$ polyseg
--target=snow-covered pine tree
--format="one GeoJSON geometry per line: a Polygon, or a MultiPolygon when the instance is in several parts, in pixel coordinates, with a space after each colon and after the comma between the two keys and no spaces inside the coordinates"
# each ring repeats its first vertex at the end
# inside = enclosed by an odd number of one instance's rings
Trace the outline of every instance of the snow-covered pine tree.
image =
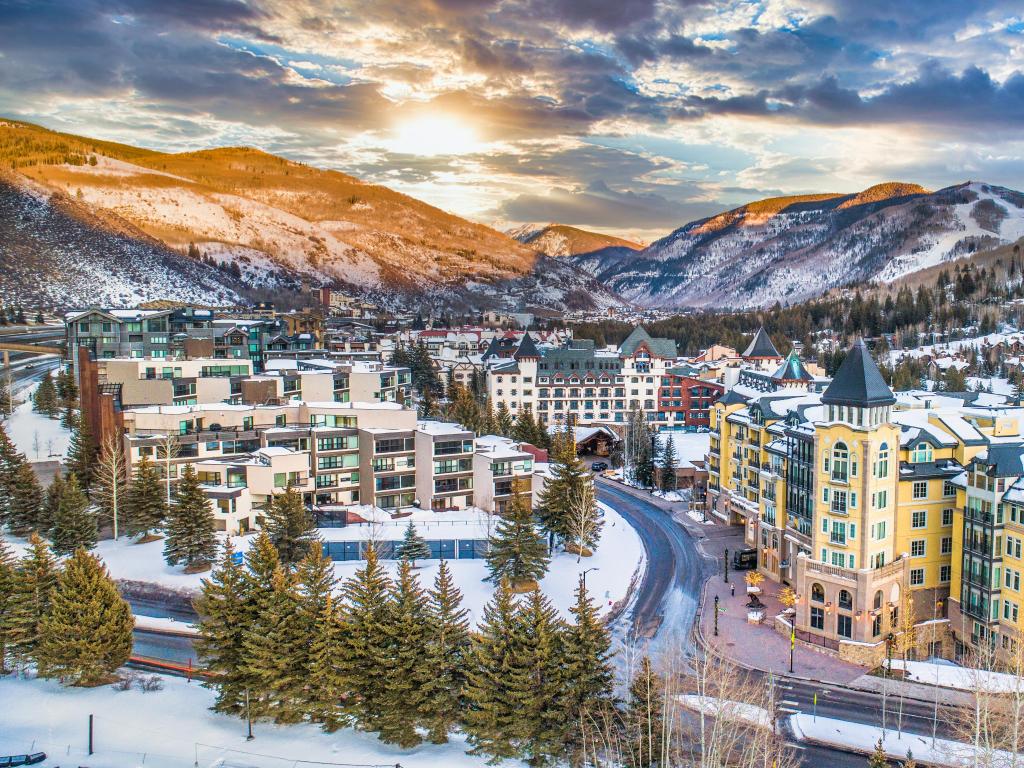
{"type": "Polygon", "coordinates": [[[194,643],[197,654],[204,659],[204,667],[216,675],[203,685],[217,690],[214,711],[230,714],[240,714],[244,712],[245,687],[241,670],[245,658],[243,645],[247,621],[245,598],[245,577],[242,565],[235,562],[233,545],[228,540],[221,559],[208,578],[202,581],[201,595],[194,601],[194,606],[200,617],[199,636],[194,643]]]}
{"type": "Polygon", "coordinates": [[[217,541],[215,533],[214,518],[210,502],[203,492],[192,464],[186,464],[181,474],[173,504],[167,519],[164,555],[166,562],[171,565],[183,564],[187,573],[200,572],[209,568],[217,553],[217,541]]]}
{"type": "Polygon", "coordinates": [[[521,715],[526,722],[527,736],[522,746],[526,760],[531,765],[544,765],[558,758],[561,754],[573,723],[566,716],[566,691],[568,683],[565,673],[563,641],[563,623],[552,605],[539,589],[534,589],[520,605],[516,619],[519,626],[518,634],[523,640],[520,661],[526,665],[530,682],[521,715]]]}
{"type": "Polygon", "coordinates": [[[68,555],[80,548],[89,550],[95,547],[98,536],[96,517],[89,505],[89,501],[80,486],[76,475],[72,473],[64,481],[53,522],[52,537],[53,551],[59,555],[68,555]]]}
{"type": "Polygon", "coordinates": [[[414,524],[411,520],[408,524],[402,540],[396,549],[395,555],[398,559],[409,561],[414,568],[417,560],[429,559],[431,553],[429,545],[418,533],[414,524]]]}
{"type": "Polygon", "coordinates": [[[98,451],[89,420],[81,417],[77,426],[72,433],[67,456],[66,465],[68,471],[76,475],[82,488],[87,491],[91,487],[98,451]]]}
{"type": "Polygon", "coordinates": [[[462,594],[455,584],[446,561],[441,560],[433,589],[428,592],[429,625],[425,648],[425,667],[431,671],[424,684],[424,698],[421,708],[422,724],[427,728],[429,741],[436,744],[447,743],[449,731],[459,722],[459,713],[463,710],[466,670],[470,649],[468,611],[462,607],[462,594]]]}
{"type": "Polygon", "coordinates": [[[299,597],[292,578],[279,564],[271,579],[271,591],[261,611],[247,628],[243,645],[245,676],[250,683],[250,706],[252,710],[283,724],[300,722],[303,717],[303,690],[305,683],[305,669],[307,636],[297,619],[299,597]]]}
{"type": "Polygon", "coordinates": [[[139,463],[125,498],[125,531],[130,536],[139,536],[141,541],[147,541],[157,537],[156,533],[164,523],[168,512],[163,484],[156,468],[147,456],[143,456],[139,463]]]}
{"type": "Polygon", "coordinates": [[[653,670],[650,658],[644,655],[629,687],[629,698],[624,718],[624,737],[632,765],[652,766],[664,764],[665,726],[664,708],[665,686],[663,678],[653,670]]]}
{"type": "Polygon", "coordinates": [[[274,495],[271,500],[264,525],[272,542],[278,551],[281,563],[290,568],[309,552],[311,543],[318,541],[318,537],[312,516],[306,508],[301,495],[290,483],[284,493],[274,495]]]}
{"type": "Polygon", "coordinates": [[[57,580],[50,606],[41,623],[37,659],[40,676],[60,679],[63,683],[81,686],[93,686],[109,682],[118,668],[124,665],[131,655],[134,621],[130,606],[121,596],[101,560],[79,548],[67,562],[57,580]]]}
{"type": "Polygon", "coordinates": [[[32,531],[45,532],[39,529],[42,523],[42,491],[34,471],[22,454],[16,453],[8,459],[8,467],[4,478],[8,509],[6,521],[12,533],[23,537],[32,531]]]}
{"type": "Polygon", "coordinates": [[[513,595],[507,581],[501,580],[491,599],[484,607],[483,619],[473,637],[470,662],[467,666],[466,705],[463,715],[463,730],[467,733],[470,754],[487,756],[495,762],[520,756],[523,742],[529,735],[528,723],[523,714],[531,695],[530,688],[532,684],[529,668],[524,659],[521,628],[513,595]]]}
{"type": "Polygon", "coordinates": [[[676,476],[677,460],[673,437],[669,434],[661,454],[659,465],[659,471],[660,489],[664,492],[668,492],[675,491],[677,486],[676,476]]]}
{"type": "Polygon", "coordinates": [[[585,577],[581,576],[575,594],[576,600],[570,611],[574,620],[564,629],[563,640],[566,687],[565,693],[566,719],[569,726],[570,742],[574,751],[585,742],[585,736],[590,723],[603,721],[603,713],[607,711],[613,701],[614,674],[610,661],[612,656],[610,635],[586,589],[585,577]]]}
{"type": "Polygon", "coordinates": [[[339,659],[341,671],[349,694],[345,702],[345,708],[362,730],[377,731],[383,712],[385,687],[389,661],[386,646],[380,641],[385,637],[390,619],[390,581],[379,563],[374,545],[370,541],[365,552],[365,565],[344,583],[342,592],[346,600],[342,613],[343,651],[339,659]]]}
{"type": "Polygon", "coordinates": [[[49,609],[52,593],[57,581],[58,567],[46,543],[38,535],[34,534],[30,537],[28,553],[15,565],[14,580],[7,616],[7,636],[8,648],[18,666],[22,666],[34,659],[40,636],[40,626],[49,609]]]}
{"type": "Polygon", "coordinates": [[[8,671],[6,664],[8,639],[10,632],[10,613],[12,606],[12,593],[14,592],[16,560],[12,551],[4,539],[0,538],[0,676],[5,675],[8,671]]]}
{"type": "Polygon", "coordinates": [[[412,569],[410,560],[402,560],[399,565],[399,571],[390,593],[385,640],[387,646],[388,664],[381,706],[381,716],[378,722],[379,737],[385,742],[396,744],[403,748],[410,748],[421,743],[422,739],[417,730],[425,701],[425,682],[436,672],[427,666],[425,650],[428,636],[429,622],[427,599],[412,569]]]}
{"type": "Polygon", "coordinates": [[[545,541],[535,524],[528,494],[514,493],[503,518],[498,522],[495,533],[491,538],[486,558],[491,580],[496,584],[507,579],[513,590],[520,591],[531,588],[546,573],[550,559],[545,541]]]}
{"type": "Polygon", "coordinates": [[[511,414],[504,401],[498,403],[496,410],[496,416],[497,434],[506,437],[511,437],[514,424],[511,414]]]}

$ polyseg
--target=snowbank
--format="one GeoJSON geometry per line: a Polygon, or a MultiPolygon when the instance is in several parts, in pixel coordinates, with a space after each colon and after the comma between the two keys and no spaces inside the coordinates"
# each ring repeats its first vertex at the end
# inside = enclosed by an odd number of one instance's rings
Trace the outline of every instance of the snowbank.
{"type": "Polygon", "coordinates": [[[3,424],[7,433],[19,451],[23,452],[30,461],[44,461],[54,458],[62,458],[66,455],[71,435],[70,431],[61,426],[60,420],[51,419],[32,410],[31,396],[39,384],[35,383],[21,393],[25,400],[3,424]]]}
{"type": "Polygon", "coordinates": [[[691,694],[678,696],[677,699],[685,708],[714,717],[723,716],[729,720],[737,720],[745,722],[758,728],[771,729],[773,725],[770,713],[763,708],[747,703],[691,694]]]}
{"type": "Polygon", "coordinates": [[[193,636],[198,635],[198,631],[195,625],[170,618],[164,618],[138,615],[134,615],[135,629],[156,632],[187,635],[193,636]]]}
{"type": "Polygon", "coordinates": [[[952,665],[918,661],[905,661],[894,659],[892,663],[893,669],[906,670],[906,679],[916,682],[961,690],[971,691],[980,689],[994,693],[1020,691],[1024,692],[1024,678],[1014,675],[952,665]]]}

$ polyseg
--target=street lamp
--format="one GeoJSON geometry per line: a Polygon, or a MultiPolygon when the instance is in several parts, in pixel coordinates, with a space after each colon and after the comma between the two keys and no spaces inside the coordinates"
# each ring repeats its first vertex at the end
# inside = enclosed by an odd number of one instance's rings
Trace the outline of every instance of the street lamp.
{"type": "Polygon", "coordinates": [[[724,552],[724,582],[729,584],[729,561],[728,559],[729,555],[729,551],[727,547],[724,552]]]}
{"type": "Polygon", "coordinates": [[[719,607],[719,596],[716,595],[714,598],[714,636],[718,637],[719,633],[718,629],[719,607]]]}
{"type": "Polygon", "coordinates": [[[245,702],[248,731],[246,739],[248,741],[252,741],[254,737],[252,730],[252,722],[250,710],[249,695],[249,688],[247,687],[245,691],[245,702]]]}
{"type": "Polygon", "coordinates": [[[586,569],[581,572],[581,577],[584,590],[586,590],[586,574],[592,571],[600,570],[600,567],[591,567],[586,569]]]}

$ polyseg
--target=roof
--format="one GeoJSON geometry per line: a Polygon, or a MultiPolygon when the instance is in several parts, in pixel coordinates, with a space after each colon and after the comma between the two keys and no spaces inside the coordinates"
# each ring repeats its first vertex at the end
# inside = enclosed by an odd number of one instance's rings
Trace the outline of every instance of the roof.
{"type": "Polygon", "coordinates": [[[812,381],[813,377],[805,368],[794,349],[789,354],[781,365],[772,376],[772,379],[779,381],[812,381]]]}
{"type": "Polygon", "coordinates": [[[896,400],[891,390],[882,377],[863,340],[859,338],[849,352],[822,397],[822,402],[826,404],[843,405],[858,407],[868,407],[894,404],[896,400]]]}
{"type": "Polygon", "coordinates": [[[1024,443],[991,444],[989,448],[976,456],[972,463],[977,463],[992,467],[994,476],[999,477],[1006,477],[1011,476],[1018,477],[1024,475],[1024,443]]]}
{"type": "Polygon", "coordinates": [[[652,338],[641,326],[637,326],[622,343],[619,348],[620,354],[628,356],[634,354],[641,345],[646,346],[651,353],[658,357],[673,359],[677,356],[676,344],[673,340],[664,338],[652,338]]]}
{"type": "Polygon", "coordinates": [[[491,356],[496,356],[499,354],[500,350],[497,337],[492,337],[489,344],[482,357],[485,359],[491,356]]]}
{"type": "Polygon", "coordinates": [[[778,358],[780,356],[764,327],[762,325],[755,335],[754,338],[741,357],[769,357],[778,358]]]}
{"type": "Polygon", "coordinates": [[[516,360],[526,357],[539,358],[540,354],[530,334],[526,333],[522,338],[516,351],[513,356],[516,360]]]}

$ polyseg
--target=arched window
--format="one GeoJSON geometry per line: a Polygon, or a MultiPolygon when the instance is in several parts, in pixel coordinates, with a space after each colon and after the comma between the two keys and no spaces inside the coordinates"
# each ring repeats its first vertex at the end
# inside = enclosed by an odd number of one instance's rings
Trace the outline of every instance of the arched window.
{"type": "Polygon", "coordinates": [[[848,609],[852,609],[852,595],[848,590],[842,589],[838,595],[838,602],[839,608],[848,609]]]}
{"type": "Polygon", "coordinates": [[[824,602],[825,598],[825,591],[821,584],[817,583],[813,583],[811,590],[811,599],[815,602],[824,602]]]}
{"type": "Polygon", "coordinates": [[[889,447],[885,441],[879,447],[878,456],[875,465],[875,476],[878,478],[885,478],[888,476],[889,458],[889,447]]]}
{"type": "Polygon", "coordinates": [[[881,608],[883,599],[883,594],[881,590],[877,590],[874,596],[873,603],[873,608],[876,610],[881,608]]]}
{"type": "Polygon", "coordinates": [[[921,442],[916,445],[911,453],[911,463],[925,463],[933,461],[933,451],[931,446],[925,442],[921,442]]]}
{"type": "Polygon", "coordinates": [[[845,482],[849,477],[849,455],[847,447],[844,443],[840,442],[834,446],[832,453],[831,472],[831,476],[833,480],[845,482]]]}

